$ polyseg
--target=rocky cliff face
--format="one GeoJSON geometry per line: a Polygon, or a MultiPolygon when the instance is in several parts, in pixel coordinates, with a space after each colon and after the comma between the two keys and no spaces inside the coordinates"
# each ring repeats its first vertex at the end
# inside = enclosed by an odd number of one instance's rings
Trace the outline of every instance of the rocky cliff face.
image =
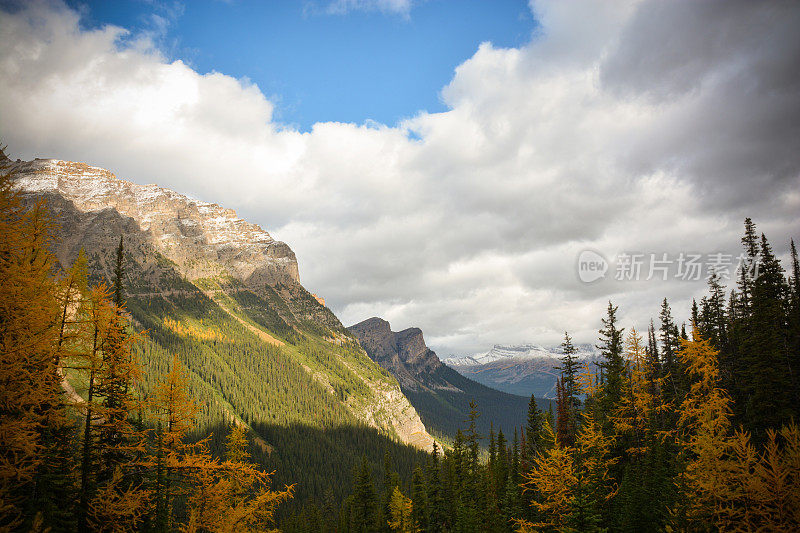
{"type": "Polygon", "coordinates": [[[478,423],[479,432],[487,435],[493,422],[496,428],[513,428],[524,424],[529,398],[505,393],[485,386],[460,374],[441,362],[435,352],[429,349],[425,343],[422,331],[418,328],[409,328],[399,332],[393,332],[388,322],[375,316],[349,328],[371,359],[390,372],[398,380],[405,395],[421,416],[423,421],[430,431],[453,438],[459,429],[463,429],[471,409],[470,401],[475,401],[481,413],[478,423]]]}
{"type": "Polygon", "coordinates": [[[274,239],[260,227],[238,218],[233,210],[223,208],[216,204],[199,201],[155,185],[138,185],[118,178],[107,170],[79,163],[47,159],[37,159],[33,161],[14,164],[18,186],[28,192],[42,194],[55,194],[73,203],[78,210],[87,213],[111,208],[134,221],[140,230],[149,234],[151,242],[157,250],[176,265],[181,274],[190,279],[218,276],[226,274],[252,285],[299,282],[297,259],[289,246],[274,239]]]}
{"type": "Polygon", "coordinates": [[[422,332],[419,328],[411,328],[398,332],[391,331],[390,324],[381,318],[373,317],[348,328],[358,338],[359,342],[373,360],[391,372],[405,388],[416,390],[422,385],[421,376],[432,373],[442,366],[436,354],[426,346],[422,332]]]}

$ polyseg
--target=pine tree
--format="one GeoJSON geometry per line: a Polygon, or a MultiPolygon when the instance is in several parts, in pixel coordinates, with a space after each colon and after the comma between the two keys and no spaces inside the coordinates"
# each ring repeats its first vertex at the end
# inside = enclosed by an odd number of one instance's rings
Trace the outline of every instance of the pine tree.
{"type": "Polygon", "coordinates": [[[662,303],[660,315],[660,335],[663,373],[664,381],[664,391],[666,399],[671,402],[675,401],[680,402],[684,392],[684,385],[682,381],[683,371],[677,353],[680,348],[680,338],[677,327],[672,317],[671,310],[666,297],[662,303]]]}
{"type": "Polygon", "coordinates": [[[191,454],[191,446],[184,442],[185,437],[193,426],[198,407],[191,397],[189,391],[188,377],[176,354],[173,359],[170,371],[155,388],[154,397],[150,404],[150,409],[160,424],[159,431],[156,435],[156,455],[150,458],[147,466],[157,473],[153,490],[156,503],[154,522],[156,531],[169,531],[172,526],[172,512],[174,501],[177,496],[177,484],[185,455],[191,454]]]}
{"type": "Polygon", "coordinates": [[[791,369],[788,364],[787,341],[788,334],[784,304],[788,288],[781,265],[774,255],[766,238],[761,234],[761,258],[758,277],[753,280],[751,314],[744,329],[747,333],[740,345],[746,377],[743,381],[744,389],[744,423],[757,444],[765,441],[767,428],[779,428],[797,414],[792,398],[791,369]]]}
{"type": "MultiPolygon", "coordinates": [[[[428,513],[427,490],[425,484],[425,478],[421,468],[416,467],[412,474],[412,487],[411,491],[412,497],[408,502],[408,508],[411,509],[410,515],[411,520],[406,517],[400,522],[396,521],[398,517],[396,507],[390,504],[390,514],[393,523],[400,524],[408,530],[426,530],[428,526],[428,513]],[[413,500],[413,510],[411,507],[411,500],[413,500]]],[[[399,491],[395,485],[391,499],[392,503],[396,500],[394,491],[399,491]]]]}
{"type": "Polygon", "coordinates": [[[532,470],[525,475],[524,488],[538,492],[542,498],[531,501],[539,517],[538,521],[516,520],[518,531],[601,531],[600,524],[603,509],[616,493],[608,468],[617,461],[609,455],[613,438],[604,434],[599,423],[589,414],[583,412],[583,419],[577,439],[575,448],[557,446],[539,455],[532,470]]]}
{"type": "Polygon", "coordinates": [[[373,483],[371,470],[366,457],[362,457],[361,465],[358,470],[354,486],[351,506],[350,531],[356,533],[367,532],[371,533],[377,530],[377,525],[376,521],[377,515],[377,500],[373,483]]]}
{"type": "Polygon", "coordinates": [[[291,497],[293,487],[287,487],[282,491],[270,491],[270,476],[249,463],[248,443],[245,428],[234,424],[227,439],[224,461],[213,459],[205,441],[185,449],[189,452],[179,458],[179,462],[174,463],[174,469],[180,470],[190,488],[189,502],[189,521],[183,529],[188,532],[206,531],[219,533],[235,531],[243,533],[261,531],[273,522],[274,513],[278,505],[291,497]]]}
{"type": "Polygon", "coordinates": [[[682,479],[687,503],[685,519],[689,525],[696,524],[699,529],[710,522],[723,500],[721,488],[725,485],[726,458],[730,450],[731,408],[731,399],[720,385],[719,369],[716,350],[696,330],[691,341],[686,341],[679,354],[692,381],[687,395],[681,404],[679,423],[682,441],[688,456],[688,463],[682,479]]]}
{"type": "Polygon", "coordinates": [[[481,521],[481,513],[485,507],[483,486],[479,460],[481,435],[477,432],[477,420],[480,415],[475,401],[470,401],[469,406],[470,410],[467,429],[464,435],[466,457],[464,472],[464,487],[469,495],[461,498],[461,516],[459,521],[463,528],[476,528],[481,521]]]}
{"type": "Polygon", "coordinates": [[[616,314],[618,308],[609,302],[606,318],[602,319],[603,328],[599,330],[600,342],[597,346],[604,360],[599,365],[602,371],[602,389],[599,401],[600,413],[610,413],[620,400],[624,367],[624,361],[622,355],[622,335],[625,328],[618,328],[616,314]]]}
{"type": "MultiPolygon", "coordinates": [[[[752,299],[753,279],[748,265],[742,265],[739,271],[738,287],[740,296],[739,300],[740,304],[740,312],[744,318],[749,316],[752,299]]],[[[745,229],[745,233],[741,240],[743,246],[745,251],[745,256],[750,263],[754,265],[758,258],[759,253],[758,238],[755,225],[749,217],[744,221],[745,229]]]]}
{"type": "Polygon", "coordinates": [[[87,531],[90,525],[91,500],[97,494],[98,488],[96,476],[98,455],[97,430],[104,421],[103,414],[103,398],[98,388],[104,363],[104,352],[111,324],[116,314],[115,308],[110,302],[108,292],[104,284],[90,289],[87,310],[88,315],[87,346],[82,358],[82,366],[77,368],[84,373],[87,384],[86,389],[86,398],[83,408],[83,437],[81,445],[79,500],[78,507],[78,531],[87,531]]]}
{"type": "Polygon", "coordinates": [[[444,513],[445,511],[445,505],[442,497],[443,491],[440,473],[440,457],[438,443],[434,441],[432,451],[428,461],[426,471],[427,499],[429,506],[429,513],[428,532],[437,533],[441,530],[442,525],[445,521],[444,513]]]}
{"type": "Polygon", "coordinates": [[[511,454],[510,468],[504,492],[504,508],[506,516],[506,523],[510,523],[514,518],[522,516],[522,499],[521,494],[522,472],[520,466],[519,439],[517,430],[515,428],[511,454]]]}
{"type": "Polygon", "coordinates": [[[565,445],[573,445],[578,428],[578,414],[580,407],[580,400],[577,389],[576,378],[579,369],[579,365],[575,355],[577,351],[572,344],[569,334],[565,331],[565,338],[562,345],[561,372],[561,392],[563,404],[559,416],[559,437],[565,445]]]}
{"type": "Polygon", "coordinates": [[[790,252],[792,264],[790,281],[789,285],[788,326],[789,337],[788,342],[789,363],[791,370],[791,375],[793,380],[794,396],[794,401],[795,405],[800,404],[800,263],[794,241],[795,240],[791,240],[790,247],[790,252]]]}
{"type": "MultiPolygon", "coordinates": [[[[73,451],[73,440],[77,432],[76,417],[71,414],[75,398],[69,396],[62,385],[60,402],[61,408],[52,411],[46,422],[42,433],[43,457],[36,474],[34,495],[32,506],[40,511],[43,527],[49,527],[54,532],[70,532],[77,529],[77,517],[74,496],[78,491],[76,480],[77,465],[73,451]]],[[[85,253],[81,249],[76,260],[56,284],[56,297],[59,309],[58,338],[57,345],[60,357],[57,372],[59,378],[63,378],[65,362],[80,356],[84,349],[81,333],[84,329],[83,318],[78,311],[85,301],[87,290],[87,268],[85,253]]]]}
{"type": "Polygon", "coordinates": [[[535,455],[542,450],[542,433],[544,416],[542,412],[539,408],[536,402],[535,396],[532,393],[528,407],[526,432],[527,438],[527,456],[530,462],[537,456],[535,455]]]}
{"type": "Polygon", "coordinates": [[[124,254],[123,239],[121,235],[116,253],[114,271],[113,287],[114,303],[118,309],[122,310],[125,306],[124,287],[124,254]]]}

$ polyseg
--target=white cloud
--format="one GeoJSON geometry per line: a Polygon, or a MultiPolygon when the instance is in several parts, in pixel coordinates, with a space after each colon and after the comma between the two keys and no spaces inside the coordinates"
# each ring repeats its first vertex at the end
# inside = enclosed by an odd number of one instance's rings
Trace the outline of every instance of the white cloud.
{"type": "Polygon", "coordinates": [[[325,7],[323,11],[328,14],[342,15],[354,11],[378,11],[389,14],[397,14],[404,17],[408,17],[413,4],[413,0],[331,0],[325,7]]]}
{"type": "MultiPolygon", "coordinates": [[[[325,297],[346,325],[377,314],[390,320],[395,329],[419,325],[434,348],[446,353],[477,351],[498,342],[557,342],[566,328],[579,341],[592,342],[609,297],[619,304],[625,325],[644,326],[665,295],[675,302],[677,316],[686,317],[688,301],[702,292],[702,282],[580,283],[574,268],[579,251],[592,247],[609,257],[621,252],[737,251],[742,218],[752,216],[780,253],[800,228],[799,190],[800,86],[796,64],[800,64],[799,9],[791,4],[667,2],[542,2],[532,7],[542,26],[527,46],[502,50],[484,42],[441,92],[448,112],[419,115],[399,125],[319,123],[305,134],[273,122],[273,105],[254,84],[219,73],[201,75],[180,61],[167,61],[148,36],[127,35],[124,29],[81,30],[78,14],[59,4],[36,4],[0,17],[0,135],[15,157],[54,157],[91,162],[140,183],[152,182],[231,207],[289,243],[297,253],[304,285],[325,297]]],[[[350,9],[366,2],[344,2],[350,9]]]]}

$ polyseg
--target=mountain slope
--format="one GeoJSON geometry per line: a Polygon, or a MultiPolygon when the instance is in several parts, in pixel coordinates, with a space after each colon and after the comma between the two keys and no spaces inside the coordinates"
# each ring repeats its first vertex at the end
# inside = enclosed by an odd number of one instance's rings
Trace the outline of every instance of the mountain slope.
{"type": "MultiPolygon", "coordinates": [[[[433,442],[414,408],[403,394],[395,378],[373,362],[335,316],[300,284],[297,260],[288,245],[274,240],[267,232],[236,217],[234,212],[151,185],[143,186],[120,180],[108,171],[78,163],[40,159],[11,165],[17,186],[28,204],[44,200],[57,223],[54,252],[61,266],[69,266],[83,247],[86,253],[93,282],[111,280],[114,253],[123,235],[127,306],[136,329],[147,332],[136,351],[144,370],[140,393],[148,396],[159,376],[167,370],[175,353],[189,371],[192,392],[200,405],[199,421],[205,433],[236,419],[256,430],[261,462],[280,471],[277,480],[299,481],[283,477],[284,473],[303,471],[305,476],[325,475],[325,470],[309,472],[312,456],[330,456],[328,476],[347,474],[363,452],[372,459],[368,446],[385,448],[391,441],[428,450],[433,442]],[[308,439],[336,429],[339,440],[324,439],[329,445],[351,450],[350,455],[327,450],[320,443],[294,442],[305,458],[297,465],[298,450],[279,450],[274,441],[285,442],[287,433],[308,439]],[[347,444],[347,433],[357,440],[347,444]],[[378,433],[363,433],[373,427],[378,433]]],[[[407,459],[415,453],[411,448],[394,454],[407,459]]],[[[80,376],[69,375],[80,395],[80,376]]],[[[311,487],[302,484],[298,497],[311,487]]]]}
{"type": "MultiPolygon", "coordinates": [[[[556,380],[560,375],[561,356],[561,347],[546,347],[534,344],[522,345],[496,345],[486,353],[473,356],[445,358],[442,362],[464,376],[490,387],[513,394],[528,395],[533,394],[538,398],[555,399],[556,380]]],[[[596,348],[589,344],[576,344],[576,356],[581,364],[587,364],[594,369],[601,356],[596,348]]]]}
{"type": "MultiPolygon", "coordinates": [[[[478,422],[478,431],[486,436],[492,422],[496,430],[502,427],[508,431],[525,424],[529,397],[508,394],[485,386],[461,375],[441,362],[435,353],[426,346],[421,329],[411,328],[398,332],[393,332],[388,321],[375,317],[349,327],[370,357],[397,378],[403,391],[419,413],[423,421],[431,431],[443,437],[452,438],[459,428],[463,429],[469,413],[469,403],[471,399],[477,403],[481,416],[478,422]]],[[[543,402],[541,407],[548,408],[549,402],[543,402]]]]}

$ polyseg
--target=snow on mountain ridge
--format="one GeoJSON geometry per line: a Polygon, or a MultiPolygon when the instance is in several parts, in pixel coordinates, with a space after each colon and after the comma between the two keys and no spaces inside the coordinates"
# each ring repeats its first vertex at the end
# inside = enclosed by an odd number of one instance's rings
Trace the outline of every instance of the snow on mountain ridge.
{"type": "Polygon", "coordinates": [[[204,202],[153,184],[141,185],[120,179],[108,170],[84,164],[53,159],[36,159],[31,161],[12,164],[17,187],[27,193],[40,194],[55,193],[72,202],[79,211],[93,212],[111,208],[136,221],[141,230],[150,233],[160,252],[177,264],[183,274],[190,278],[209,277],[226,273],[254,284],[277,281],[300,282],[295,255],[286,244],[275,240],[263,229],[238,217],[235,211],[212,203],[204,202]]]}
{"type": "MultiPolygon", "coordinates": [[[[483,365],[504,360],[516,360],[514,361],[537,359],[560,359],[563,355],[563,350],[560,345],[547,347],[536,344],[520,344],[518,345],[495,345],[492,349],[485,353],[462,357],[454,356],[443,359],[442,362],[450,366],[470,366],[483,365]]],[[[599,353],[592,344],[575,344],[577,351],[575,355],[579,359],[592,359],[599,353]]]]}

